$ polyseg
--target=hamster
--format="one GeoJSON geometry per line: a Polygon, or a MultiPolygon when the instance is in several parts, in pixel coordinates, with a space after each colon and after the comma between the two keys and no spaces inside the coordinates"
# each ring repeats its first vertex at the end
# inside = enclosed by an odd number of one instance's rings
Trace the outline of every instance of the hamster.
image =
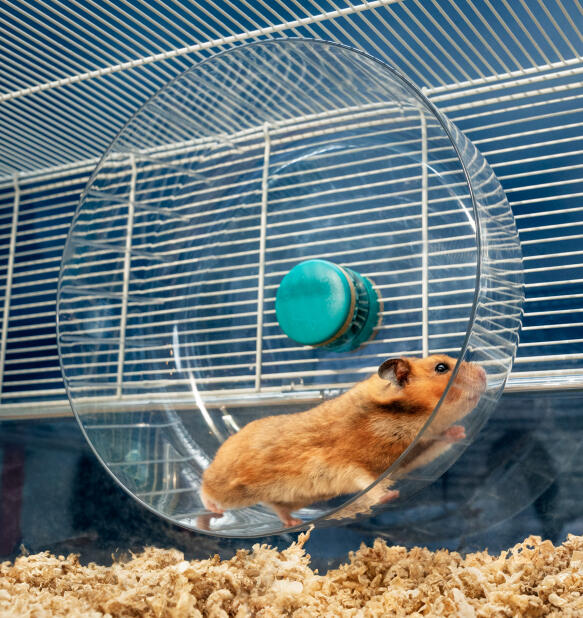
{"type": "MultiPolygon", "coordinates": [[[[366,489],[398,458],[418,434],[442,396],[456,363],[456,359],[441,354],[422,358],[393,358],[381,363],[377,373],[358,383],[348,391],[305,412],[272,416],[252,421],[223,443],[203,475],[201,498],[205,507],[214,514],[263,502],[270,507],[287,527],[302,524],[290,513],[314,502],[366,489]]],[[[475,363],[462,362],[455,380],[437,414],[423,438],[424,442],[441,436],[442,446],[422,452],[408,467],[419,467],[440,455],[448,446],[443,445],[465,438],[463,427],[454,424],[474,408],[486,386],[486,372],[475,363]]],[[[377,501],[394,499],[399,492],[383,490],[383,494],[376,497],[377,501]]]]}

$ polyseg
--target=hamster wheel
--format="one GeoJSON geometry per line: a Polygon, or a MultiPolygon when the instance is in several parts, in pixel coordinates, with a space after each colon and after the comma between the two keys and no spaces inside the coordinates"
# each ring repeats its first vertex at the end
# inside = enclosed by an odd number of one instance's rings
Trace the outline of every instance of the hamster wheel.
{"type": "MultiPolygon", "coordinates": [[[[496,177],[473,145],[404,77],[389,66],[359,51],[324,41],[281,38],[232,48],[192,67],[164,87],[131,118],[99,162],[83,194],[68,235],[61,266],[57,308],[59,353],[64,380],[74,413],[94,453],[120,485],[146,507],[181,526],[226,536],[258,536],[282,531],[282,523],[261,503],[209,519],[199,496],[202,474],[225,439],[256,418],[304,410],[336,395],[373,372],[387,358],[441,353],[480,364],[487,372],[487,388],[463,423],[466,436],[426,465],[407,472],[406,459],[437,416],[439,403],[415,441],[380,478],[397,481],[401,497],[390,506],[396,508],[450,466],[475,436],[500,395],[516,349],[522,310],[522,270],[520,250],[512,214],[496,177]],[[313,329],[308,333],[299,318],[303,314],[313,329]]],[[[311,505],[298,513],[304,522],[330,522],[364,513],[371,488],[311,505]]]]}

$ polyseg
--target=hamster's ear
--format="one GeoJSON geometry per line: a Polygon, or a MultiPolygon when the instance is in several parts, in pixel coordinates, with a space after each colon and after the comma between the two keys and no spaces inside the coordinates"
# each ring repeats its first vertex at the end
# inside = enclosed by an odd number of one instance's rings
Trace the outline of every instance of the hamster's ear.
{"type": "Polygon", "coordinates": [[[403,358],[397,358],[395,359],[389,359],[382,363],[378,370],[378,374],[381,379],[388,381],[400,388],[404,386],[408,381],[411,368],[409,361],[403,358]]]}

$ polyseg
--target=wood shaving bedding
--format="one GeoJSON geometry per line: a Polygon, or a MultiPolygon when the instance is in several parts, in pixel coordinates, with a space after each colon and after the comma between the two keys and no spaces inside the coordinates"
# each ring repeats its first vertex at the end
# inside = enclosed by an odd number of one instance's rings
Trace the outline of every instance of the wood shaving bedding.
{"type": "Polygon", "coordinates": [[[266,618],[285,616],[300,618],[315,616],[458,616],[462,618],[479,618],[489,616],[583,616],[583,537],[571,536],[559,547],[534,536],[495,557],[483,551],[465,556],[444,550],[434,552],[421,548],[390,547],[378,538],[372,547],[363,546],[349,555],[349,562],[323,576],[312,570],[303,547],[310,534],[304,534],[286,550],[280,552],[266,545],[255,545],[251,551],[241,550],[232,559],[223,561],[217,556],[201,561],[186,561],[180,551],[149,548],[125,562],[118,562],[109,567],[92,564],[83,567],[75,555],[55,557],[47,552],[18,558],[0,565],[0,617],[86,616],[90,618],[140,616],[162,618],[207,616],[213,618],[256,616],[266,618]]]}

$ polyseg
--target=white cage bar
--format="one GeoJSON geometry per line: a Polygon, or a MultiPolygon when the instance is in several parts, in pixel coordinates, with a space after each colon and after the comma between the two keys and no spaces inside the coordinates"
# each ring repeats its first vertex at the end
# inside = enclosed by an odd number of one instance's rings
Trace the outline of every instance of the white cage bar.
{"type": "MultiPolygon", "coordinates": [[[[252,3],[229,3],[229,9],[215,4],[212,10],[194,1],[170,13],[155,5],[155,18],[141,6],[141,19],[132,18],[133,31],[124,29],[112,6],[70,9],[47,2],[0,7],[0,20],[6,32],[6,83],[0,98],[3,114],[0,123],[0,219],[5,224],[1,242],[6,250],[0,265],[4,309],[0,416],[9,418],[70,413],[62,385],[54,336],[54,299],[61,251],[78,197],[101,152],[134,108],[166,81],[197,60],[241,42],[281,36],[325,37],[362,48],[394,65],[423,87],[424,93],[458,125],[486,156],[506,191],[521,234],[526,281],[526,301],[522,341],[508,389],[577,388],[583,387],[583,354],[580,350],[583,297],[577,290],[583,277],[580,242],[583,237],[581,105],[583,98],[583,8],[579,0],[560,0],[528,2],[453,0],[383,0],[365,3],[272,2],[269,9],[258,11],[252,3]],[[67,53],[55,40],[56,24],[64,24],[73,45],[88,47],[90,54],[67,53]],[[26,36],[22,27],[31,23],[35,36],[26,36]],[[14,186],[14,173],[18,173],[18,191],[14,186]]],[[[152,353],[166,353],[154,335],[143,338],[152,353]]],[[[261,156],[264,145],[260,138],[244,156],[261,156]]],[[[360,121],[374,123],[376,110],[360,110],[360,121]]],[[[182,288],[160,285],[160,292],[180,294],[182,288]]],[[[180,220],[179,225],[191,225],[196,238],[196,223],[180,220]]],[[[168,249],[163,258],[170,260],[177,254],[168,249]]],[[[284,147],[273,134],[272,147],[284,147]]],[[[149,207],[136,201],[136,213],[149,207]]],[[[309,209],[297,212],[307,219],[311,216],[309,209]]],[[[229,183],[229,170],[224,171],[223,180],[229,183]]],[[[253,314],[242,305],[240,314],[253,314]]]]}

